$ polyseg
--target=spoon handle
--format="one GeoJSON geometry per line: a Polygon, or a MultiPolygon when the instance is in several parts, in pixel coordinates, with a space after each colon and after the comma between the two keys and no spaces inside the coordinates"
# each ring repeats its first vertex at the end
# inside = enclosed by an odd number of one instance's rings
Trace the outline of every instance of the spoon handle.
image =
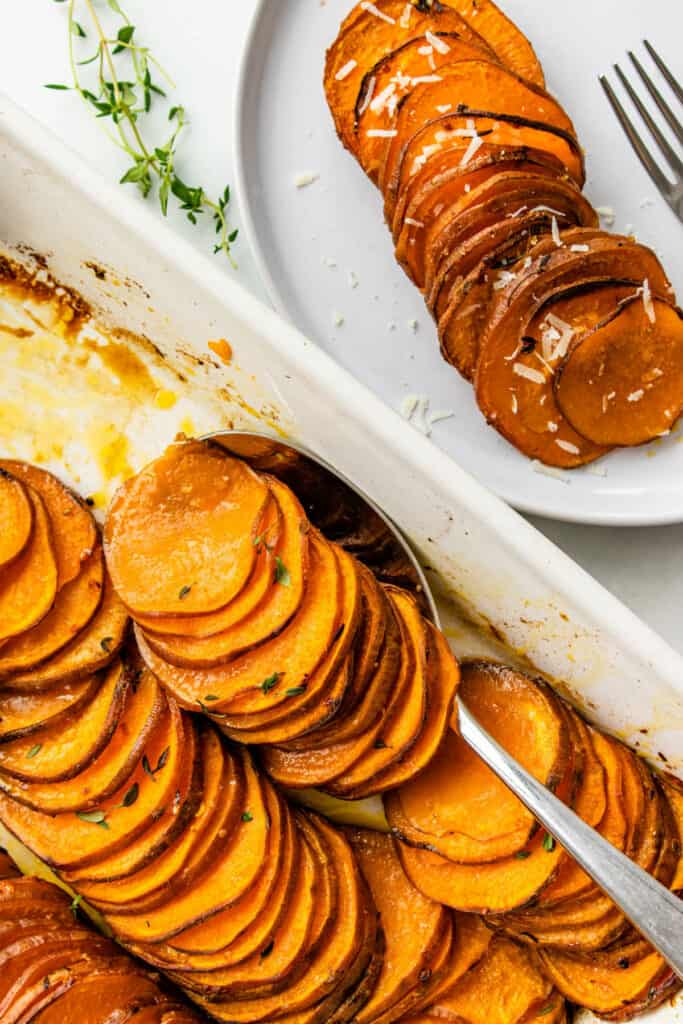
{"type": "Polygon", "coordinates": [[[459,724],[461,735],[491,769],[515,794],[596,883],[620,908],[637,929],[656,949],[679,977],[683,980],[683,902],[590,827],[531,775],[498,744],[481,726],[461,700],[459,706],[459,724]]]}

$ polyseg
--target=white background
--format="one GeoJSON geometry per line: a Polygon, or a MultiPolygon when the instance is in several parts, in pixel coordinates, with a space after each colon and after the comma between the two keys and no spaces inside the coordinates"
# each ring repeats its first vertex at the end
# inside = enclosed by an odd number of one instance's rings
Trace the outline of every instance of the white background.
{"type": "MultiPolygon", "coordinates": [[[[253,6],[249,0],[125,0],[124,7],[156,54],[177,80],[177,100],[185,105],[193,122],[184,144],[179,169],[189,184],[200,184],[214,194],[234,179],[232,159],[233,93],[238,61],[253,6]]],[[[126,165],[75,95],[43,89],[43,82],[67,82],[66,4],[43,0],[21,0],[6,11],[0,39],[0,89],[44,123],[108,179],[119,177],[126,165]]],[[[683,651],[683,629],[680,624],[683,593],[683,527],[636,529],[591,528],[537,520],[537,525],[669,640],[679,650],[683,651]]],[[[262,297],[266,295],[244,242],[235,248],[240,268],[233,273],[247,287],[262,297]]],[[[172,222],[202,250],[210,243],[210,234],[192,229],[176,216],[172,222]]],[[[0,202],[11,203],[14,197],[3,194],[0,180],[0,202]]],[[[234,224],[240,226],[238,202],[233,211],[234,224]]],[[[166,127],[159,123],[160,140],[166,127]]],[[[85,12],[79,17],[87,27],[85,12]]]]}

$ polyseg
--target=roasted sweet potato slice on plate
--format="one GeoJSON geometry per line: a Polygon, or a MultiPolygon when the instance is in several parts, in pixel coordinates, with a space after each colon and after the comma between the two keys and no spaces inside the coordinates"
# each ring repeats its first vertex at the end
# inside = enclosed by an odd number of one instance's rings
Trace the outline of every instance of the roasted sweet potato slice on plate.
{"type": "Polygon", "coordinates": [[[262,869],[266,851],[270,822],[265,803],[264,787],[246,750],[239,750],[238,755],[242,762],[245,775],[244,811],[225,841],[217,848],[214,840],[208,855],[200,861],[202,870],[189,887],[185,887],[178,893],[169,890],[167,904],[138,915],[109,915],[108,921],[118,938],[131,942],[161,942],[179,934],[186,928],[205,919],[236,902],[253,884],[262,869]]]}
{"type": "Polygon", "coordinates": [[[72,640],[54,655],[37,665],[12,674],[6,681],[6,686],[23,691],[38,691],[77,681],[105,667],[116,657],[127,635],[129,620],[128,613],[113,588],[109,577],[105,574],[101,601],[95,614],[84,629],[72,640]]]}
{"type": "Polygon", "coordinates": [[[556,369],[574,338],[605,318],[623,296],[623,288],[635,287],[649,274],[659,295],[668,291],[668,282],[654,254],[641,245],[607,236],[587,242],[589,252],[560,248],[552,255],[546,253],[525,270],[520,281],[514,280],[501,290],[491,315],[478,360],[475,383],[477,402],[491,424],[529,457],[566,469],[591,461],[609,449],[584,439],[567,421],[554,398],[553,381],[556,369]]]}
{"type": "Polygon", "coordinates": [[[0,678],[6,678],[39,664],[58,652],[77,637],[93,618],[102,600],[105,567],[102,549],[98,546],[85,561],[79,574],[59,590],[52,608],[35,626],[4,644],[0,650],[0,678]]]}
{"type": "MultiPolygon", "coordinates": [[[[143,755],[146,741],[164,717],[167,703],[151,673],[145,673],[135,691],[129,684],[130,677],[119,663],[114,666],[105,685],[104,698],[92,708],[94,718],[109,715],[110,699],[117,701],[113,710],[115,728],[111,731],[107,744],[99,748],[99,734],[88,737],[87,731],[80,735],[80,724],[84,717],[83,728],[90,724],[88,716],[81,715],[64,737],[64,763],[71,765],[70,757],[78,760],[80,745],[90,741],[95,752],[78,773],[59,780],[35,778],[28,782],[0,774],[0,788],[17,800],[46,813],[86,810],[118,789],[133,771],[136,763],[143,755]]],[[[58,759],[61,729],[58,725],[53,748],[58,759]]],[[[172,731],[169,721],[167,731],[172,731]]],[[[34,757],[40,758],[41,750],[34,757]]]]}
{"type": "Polygon", "coordinates": [[[427,898],[413,886],[403,871],[390,836],[364,830],[347,830],[347,835],[380,915],[386,943],[384,965],[374,992],[356,1018],[359,1024],[373,1021],[400,1000],[405,994],[418,986],[421,976],[431,962],[438,949],[448,915],[446,909],[427,898]]]}
{"type": "Polygon", "coordinates": [[[0,742],[9,742],[35,733],[43,728],[53,725],[74,713],[91,699],[99,685],[99,677],[91,676],[74,683],[67,683],[45,692],[23,693],[4,689],[0,694],[0,742]]]}
{"type": "MultiPolygon", "coordinates": [[[[0,796],[0,821],[22,842],[39,857],[52,866],[67,870],[84,867],[124,847],[149,826],[152,815],[156,814],[172,800],[177,788],[178,775],[183,759],[195,759],[194,733],[185,730],[178,709],[169,705],[169,710],[152,730],[143,748],[154,775],[150,775],[140,763],[124,782],[123,786],[96,806],[96,796],[90,793],[88,799],[89,810],[78,813],[64,812],[53,816],[36,811],[23,805],[4,794],[0,796]],[[123,798],[132,790],[138,795],[135,801],[126,805],[123,798]]],[[[58,792],[51,802],[58,804],[65,802],[58,792]]],[[[59,790],[63,788],[61,784],[52,788],[59,790]]],[[[141,684],[138,694],[144,689],[141,684]]]]}
{"type": "Polygon", "coordinates": [[[23,551],[28,543],[33,527],[33,506],[22,482],[3,468],[0,472],[0,571],[16,559],[23,551]]]}
{"type": "Polygon", "coordinates": [[[490,57],[494,54],[475,29],[471,28],[455,10],[440,3],[420,6],[411,9],[403,0],[380,0],[379,5],[358,5],[347,19],[327,53],[324,80],[326,96],[340,138],[347,149],[356,154],[355,116],[357,100],[364,76],[386,55],[393,52],[410,40],[422,37],[427,46],[426,33],[455,33],[490,57]]]}
{"type": "Polygon", "coordinates": [[[229,457],[223,450],[206,442],[186,442],[174,446],[120,488],[108,509],[104,535],[107,563],[116,588],[125,604],[135,612],[162,616],[206,614],[224,607],[238,595],[251,577],[256,558],[256,545],[269,495],[268,485],[243,462],[229,457]]]}
{"type": "Polygon", "coordinates": [[[439,81],[439,68],[445,64],[452,64],[460,60],[478,59],[483,54],[480,48],[467,42],[457,32],[444,33],[431,34],[427,43],[423,35],[412,39],[385,56],[366,73],[361,84],[355,108],[355,130],[354,154],[370,179],[375,183],[383,163],[385,149],[394,127],[398,109],[403,98],[420,83],[439,81]]]}
{"type": "Polygon", "coordinates": [[[627,300],[581,338],[570,351],[556,375],[555,395],[559,408],[575,429],[595,443],[610,445],[639,445],[669,432],[683,410],[683,378],[680,371],[683,359],[683,314],[676,307],[650,296],[648,284],[646,295],[627,300]]]}
{"type": "MultiPolygon", "coordinates": [[[[425,233],[423,278],[425,289],[431,301],[440,271],[456,250],[485,229],[493,227],[501,221],[515,220],[527,212],[547,211],[561,230],[585,225],[597,226],[597,215],[575,184],[553,171],[531,167],[528,171],[522,166],[508,170],[504,169],[473,186],[468,193],[446,207],[425,233]]],[[[457,262],[451,269],[452,274],[458,275],[457,262]]]]}
{"type": "Polygon", "coordinates": [[[0,460],[0,468],[36,491],[42,498],[52,529],[54,549],[58,571],[58,588],[60,589],[79,574],[83,562],[90,557],[98,542],[97,530],[93,516],[85,503],[50,473],[34,465],[16,460],[0,460]]]}
{"type": "Polygon", "coordinates": [[[20,555],[0,572],[0,641],[5,641],[19,635],[37,624],[50,611],[57,592],[58,577],[52,530],[43,500],[34,488],[28,487],[27,492],[33,511],[33,528],[28,541],[20,555]]]}
{"type": "Polygon", "coordinates": [[[528,951],[524,950],[508,939],[494,936],[482,959],[465,975],[451,992],[441,997],[438,1003],[427,1011],[429,1017],[457,1021],[465,1021],[469,1024],[508,1024],[521,1021],[532,1007],[543,1005],[551,995],[552,985],[540,971],[528,951]]]}
{"type": "Polygon", "coordinates": [[[503,12],[492,0],[448,0],[448,5],[456,10],[476,30],[492,49],[500,62],[526,80],[542,88],[546,86],[543,71],[532,45],[519,28],[503,12]]]}
{"type": "Polygon", "coordinates": [[[195,709],[206,705],[214,715],[236,711],[252,713],[278,705],[294,696],[320,662],[329,647],[339,622],[341,570],[333,549],[320,535],[311,535],[311,563],[309,581],[302,603],[296,616],[284,630],[273,638],[225,665],[220,664],[213,668],[183,668],[172,665],[158,656],[147,641],[137,629],[138,642],[143,658],[166,687],[184,707],[195,709]],[[279,678],[277,686],[263,685],[275,675],[279,678]]]}
{"type": "Polygon", "coordinates": [[[72,778],[85,769],[108,744],[118,724],[126,699],[130,679],[122,662],[117,661],[108,670],[91,702],[68,720],[43,729],[38,741],[31,735],[0,745],[0,772],[26,782],[57,782],[72,778]]]}
{"type": "MultiPolygon", "coordinates": [[[[385,807],[390,825],[406,842],[424,847],[455,861],[472,864],[489,862],[512,856],[526,846],[537,827],[534,817],[470,749],[455,731],[449,731],[443,747],[425,770],[386,798],[385,807]]],[[[493,663],[471,662],[462,667],[461,694],[485,728],[537,778],[551,789],[556,789],[565,776],[569,763],[569,733],[557,700],[547,686],[515,671],[493,663]]]]}
{"type": "MultiPolygon", "coordinates": [[[[224,771],[224,748],[216,732],[209,726],[200,733],[200,753],[201,789],[193,803],[192,814],[178,838],[164,849],[159,849],[158,843],[150,843],[150,850],[157,849],[147,858],[143,858],[139,869],[121,878],[110,877],[100,881],[78,880],[78,890],[85,898],[104,912],[109,910],[134,911],[144,906],[154,905],[155,900],[161,902],[166,898],[165,887],[171,883],[177,889],[184,881],[183,870],[211,817],[218,812],[224,771]]],[[[120,869],[110,864],[107,869],[101,862],[97,867],[99,873],[111,869],[110,874],[117,875],[120,869]]],[[[151,838],[144,832],[137,842],[143,844],[151,838]]]]}
{"type": "Polygon", "coordinates": [[[283,532],[285,528],[278,503],[272,493],[264,509],[262,523],[256,545],[256,559],[248,584],[227,606],[214,612],[189,616],[158,616],[136,613],[136,620],[145,630],[163,635],[200,638],[226,632],[250,616],[263,602],[274,586],[276,565],[275,558],[278,554],[289,568],[291,562],[290,576],[294,571],[296,584],[301,576],[301,550],[303,542],[292,536],[285,552],[282,546],[284,541],[283,532]]]}

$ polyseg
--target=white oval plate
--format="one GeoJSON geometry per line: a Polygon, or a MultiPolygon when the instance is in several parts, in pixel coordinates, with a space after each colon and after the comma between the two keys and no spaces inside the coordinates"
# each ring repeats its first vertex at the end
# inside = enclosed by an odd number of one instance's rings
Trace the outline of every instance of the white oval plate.
{"type": "MultiPolygon", "coordinates": [[[[325,51],[353,0],[264,0],[257,5],[242,65],[237,98],[235,155],[244,223],[274,306],[395,409],[410,395],[427,395],[430,411],[453,414],[434,425],[431,438],[475,477],[518,509],[567,521],[617,525],[646,525],[683,522],[683,429],[642,448],[614,452],[595,466],[549,478],[487,426],[476,405],[471,388],[439,355],[435,329],[417,292],[394,261],[389,233],[384,225],[380,196],[337,140],[323,94],[322,73],[325,51]],[[298,189],[296,181],[307,174],[318,176],[312,184],[298,189]]],[[[658,251],[683,301],[682,227],[658,194],[621,133],[596,77],[618,60],[628,65],[625,53],[646,35],[683,81],[680,49],[671,42],[683,38],[683,5],[666,0],[573,1],[554,5],[550,17],[547,0],[500,0],[505,9],[530,36],[545,67],[550,90],[561,98],[574,120],[588,157],[588,195],[597,206],[609,206],[616,212],[615,230],[635,233],[658,251]]]]}

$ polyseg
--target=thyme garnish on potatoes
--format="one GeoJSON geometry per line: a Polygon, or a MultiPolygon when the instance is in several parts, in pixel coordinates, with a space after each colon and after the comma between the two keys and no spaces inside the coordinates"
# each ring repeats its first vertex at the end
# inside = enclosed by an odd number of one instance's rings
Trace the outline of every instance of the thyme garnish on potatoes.
{"type": "Polygon", "coordinates": [[[173,81],[146,46],[138,41],[135,27],[123,10],[118,0],[105,0],[107,8],[123,22],[108,32],[92,0],[52,0],[68,6],[69,57],[72,84],[48,83],[45,88],[77,92],[97,119],[110,119],[113,130],[107,130],[108,137],[129,157],[130,163],[119,182],[134,184],[145,198],[155,191],[162,212],[166,217],[170,197],[174,198],[191,223],[196,225],[201,215],[212,217],[217,237],[213,253],[224,253],[235,267],[231,249],[239,230],[230,228],[227,215],[230,198],[229,185],[217,198],[211,198],[201,186],[191,186],[181,179],[175,167],[180,137],[189,123],[183,105],[169,105],[168,119],[171,124],[170,134],[159,145],[150,141],[143,125],[144,116],[149,113],[155,103],[167,101],[166,87],[174,88],[173,81]],[[95,37],[95,50],[79,60],[76,50],[95,37]],[[88,17],[78,21],[76,15],[80,6],[88,17]]]}

